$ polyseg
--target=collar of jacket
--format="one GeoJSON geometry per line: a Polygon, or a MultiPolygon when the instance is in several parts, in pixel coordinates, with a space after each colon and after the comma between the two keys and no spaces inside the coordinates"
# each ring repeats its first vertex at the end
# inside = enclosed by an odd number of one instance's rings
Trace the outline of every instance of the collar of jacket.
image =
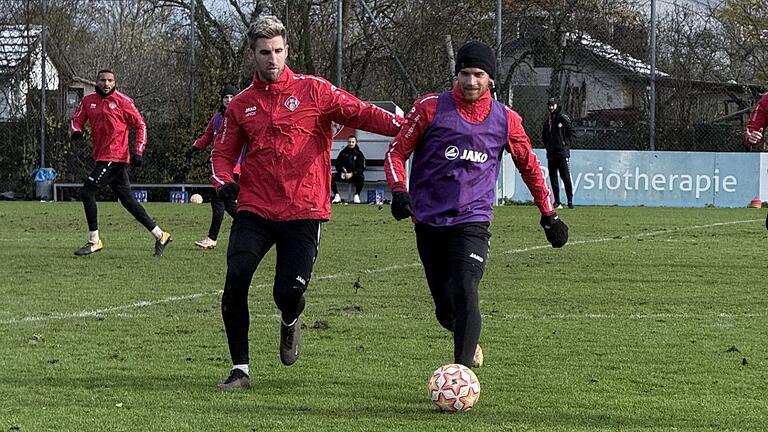
{"type": "Polygon", "coordinates": [[[458,110],[463,113],[468,120],[475,122],[480,122],[484,120],[490,111],[493,100],[490,90],[487,91],[476,100],[472,102],[470,102],[465,99],[462,91],[458,84],[455,84],[452,90],[452,95],[458,110]]]}
{"type": "Polygon", "coordinates": [[[259,81],[258,74],[254,71],[253,80],[253,88],[263,90],[268,90],[271,88],[281,89],[285,87],[293,78],[295,74],[286,64],[282,74],[278,77],[277,81],[272,82],[260,80],[259,81]]]}

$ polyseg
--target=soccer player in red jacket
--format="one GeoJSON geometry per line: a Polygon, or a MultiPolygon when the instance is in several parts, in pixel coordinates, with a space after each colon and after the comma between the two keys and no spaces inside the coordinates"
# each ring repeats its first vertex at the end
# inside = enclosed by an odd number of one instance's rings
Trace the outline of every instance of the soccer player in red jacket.
{"type": "MultiPolygon", "coordinates": [[[[745,144],[750,147],[755,147],[761,144],[764,138],[765,129],[768,125],[768,93],[765,93],[760,99],[750,114],[749,120],[745,132],[745,144]]],[[[768,229],[768,215],[766,218],[766,229],[768,229]]]]}
{"type": "Polygon", "coordinates": [[[85,96],[81,102],[71,121],[70,133],[73,140],[81,140],[86,122],[90,124],[95,166],[86,179],[80,193],[83,203],[89,231],[89,240],[83,247],[74,252],[76,256],[90,255],[103,249],[103,244],[99,236],[96,199],[95,194],[101,188],[109,186],[122,204],[155,238],[154,256],[162,256],[166,247],[172,240],[170,233],[163,231],[152,219],[137,201],[131,191],[128,170],[129,163],[137,170],[141,169],[146,143],[146,126],[132,99],[126,95],[116,90],[115,74],[110,70],[100,70],[97,75],[96,93],[85,96]],[[132,156],[129,151],[129,128],[135,129],[135,152],[132,156]]]}
{"type": "Polygon", "coordinates": [[[223,199],[238,198],[238,210],[232,225],[227,254],[227,272],[222,301],[222,314],[233,366],[227,379],[217,387],[224,390],[249,387],[248,292],[254,272],[266,253],[275,246],[276,258],[273,298],[281,313],[280,336],[280,360],[285,365],[292,365],[300,355],[301,328],[300,317],[305,305],[304,293],[309,283],[318,251],[321,223],[330,219],[332,122],[388,136],[397,135],[402,119],[359,99],[319,77],[294,73],[285,63],[288,53],[283,24],[274,16],[261,16],[249,27],[247,53],[255,68],[252,84],[237,95],[228,106],[223,126],[212,152],[213,181],[223,199]],[[232,174],[243,146],[247,146],[241,166],[239,186],[232,174]]]}
{"type": "Polygon", "coordinates": [[[745,131],[745,143],[750,146],[757,146],[763,141],[766,126],[768,126],[768,93],[765,93],[760,99],[750,114],[748,124],[745,131]]]}
{"type": "Polygon", "coordinates": [[[458,79],[452,90],[424,96],[417,100],[407,116],[402,130],[390,144],[385,160],[385,170],[393,195],[391,210],[396,220],[412,217],[415,224],[417,247],[434,303],[437,321],[454,335],[454,362],[470,367],[481,366],[483,353],[478,344],[481,326],[478,290],[487,261],[491,234],[489,228],[493,213],[493,204],[499,170],[504,152],[510,153],[541,214],[540,222],[550,243],[558,248],[567,244],[568,227],[558,216],[551,202],[538,158],[533,151],[519,115],[491,97],[490,86],[495,74],[496,59],[492,49],[484,43],[469,42],[458,51],[455,71],[458,79]],[[405,161],[414,154],[408,186],[406,180],[405,161]]]}

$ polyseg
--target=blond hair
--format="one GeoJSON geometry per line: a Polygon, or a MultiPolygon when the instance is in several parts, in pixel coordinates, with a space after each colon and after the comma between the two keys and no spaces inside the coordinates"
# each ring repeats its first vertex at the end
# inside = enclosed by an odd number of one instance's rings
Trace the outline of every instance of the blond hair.
{"type": "Polygon", "coordinates": [[[262,38],[269,39],[280,36],[285,40],[286,36],[286,29],[282,22],[275,16],[268,15],[266,16],[260,16],[253,21],[249,27],[247,34],[250,49],[255,49],[256,40],[262,38]]]}

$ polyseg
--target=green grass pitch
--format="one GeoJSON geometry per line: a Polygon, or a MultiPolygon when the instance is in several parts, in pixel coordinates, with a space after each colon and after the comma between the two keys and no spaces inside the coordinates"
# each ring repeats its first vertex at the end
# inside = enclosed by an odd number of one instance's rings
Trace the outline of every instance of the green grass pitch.
{"type": "Polygon", "coordinates": [[[483,389],[476,410],[453,416],[436,412],[426,396],[426,382],[433,369],[452,361],[451,336],[437,325],[416,251],[412,225],[392,220],[387,206],[334,206],[333,220],[323,226],[319,257],[308,292],[302,357],[293,367],[282,367],[278,354],[278,320],[271,293],[274,251],[257,270],[250,293],[252,390],[224,393],[214,387],[226,377],[230,364],[218,303],[224,280],[229,218],[225,220],[218,249],[197,251],[192,243],[205,235],[210,218],[210,206],[151,203],[146,208],[175,237],[164,258],[152,258],[153,238],[116,203],[100,203],[100,230],[105,249],[92,257],[76,258],[72,252],[87,240],[81,203],[4,202],[0,208],[0,431],[663,431],[768,431],[768,318],[765,211],[753,209],[698,209],[583,207],[559,212],[571,229],[570,243],[561,251],[547,247],[534,206],[498,207],[492,227],[491,254],[480,290],[486,365],[476,370],[483,389]]]}

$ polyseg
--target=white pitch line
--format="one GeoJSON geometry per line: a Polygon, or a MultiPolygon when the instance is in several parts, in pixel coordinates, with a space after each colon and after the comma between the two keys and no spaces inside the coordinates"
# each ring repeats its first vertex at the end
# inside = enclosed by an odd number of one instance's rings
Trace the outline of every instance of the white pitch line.
{"type": "MultiPolygon", "coordinates": [[[[12,324],[30,322],[39,322],[75,318],[95,317],[115,312],[157,305],[167,303],[194,299],[214,295],[219,295],[224,291],[219,290],[210,292],[168,297],[156,300],[140,301],[129,304],[99,309],[74,312],[58,313],[47,315],[30,316],[0,321],[0,324],[12,324]]],[[[568,246],[597,243],[610,241],[675,233],[679,231],[696,230],[729,225],[758,222],[763,219],[733,221],[677,228],[672,230],[663,230],[626,236],[622,236],[589,240],[569,241],[568,246]]],[[[341,273],[329,275],[313,276],[313,280],[331,280],[348,277],[354,277],[361,273],[372,274],[413,267],[419,267],[421,263],[412,263],[410,264],[394,265],[376,269],[366,269],[356,273],[341,273]]],[[[572,316],[562,315],[551,315],[538,317],[528,316],[508,316],[517,319],[572,319],[589,317],[594,318],[609,318],[613,316],[596,314],[572,316]]],[[[549,244],[525,248],[508,250],[501,254],[521,253],[550,248],[549,244]]],[[[678,316],[650,315],[631,315],[631,319],[640,319],[673,318],[678,316]]],[[[757,315],[737,315],[737,317],[761,317],[757,315]]],[[[267,284],[259,284],[256,288],[270,286],[267,284]]],[[[722,317],[731,317],[726,314],[718,314],[722,317]]]]}
{"type": "MultiPolygon", "coordinates": [[[[569,247],[576,245],[589,244],[597,243],[643,237],[654,236],[665,234],[670,234],[681,231],[696,230],[738,224],[759,222],[763,219],[754,219],[750,220],[744,220],[738,221],[722,222],[704,225],[695,225],[686,227],[682,227],[668,230],[662,230],[625,236],[608,237],[604,238],[589,240],[584,240],[568,241],[566,246],[569,247]]],[[[504,254],[521,253],[550,248],[550,245],[541,245],[526,248],[509,250],[501,253],[504,254]]]]}

